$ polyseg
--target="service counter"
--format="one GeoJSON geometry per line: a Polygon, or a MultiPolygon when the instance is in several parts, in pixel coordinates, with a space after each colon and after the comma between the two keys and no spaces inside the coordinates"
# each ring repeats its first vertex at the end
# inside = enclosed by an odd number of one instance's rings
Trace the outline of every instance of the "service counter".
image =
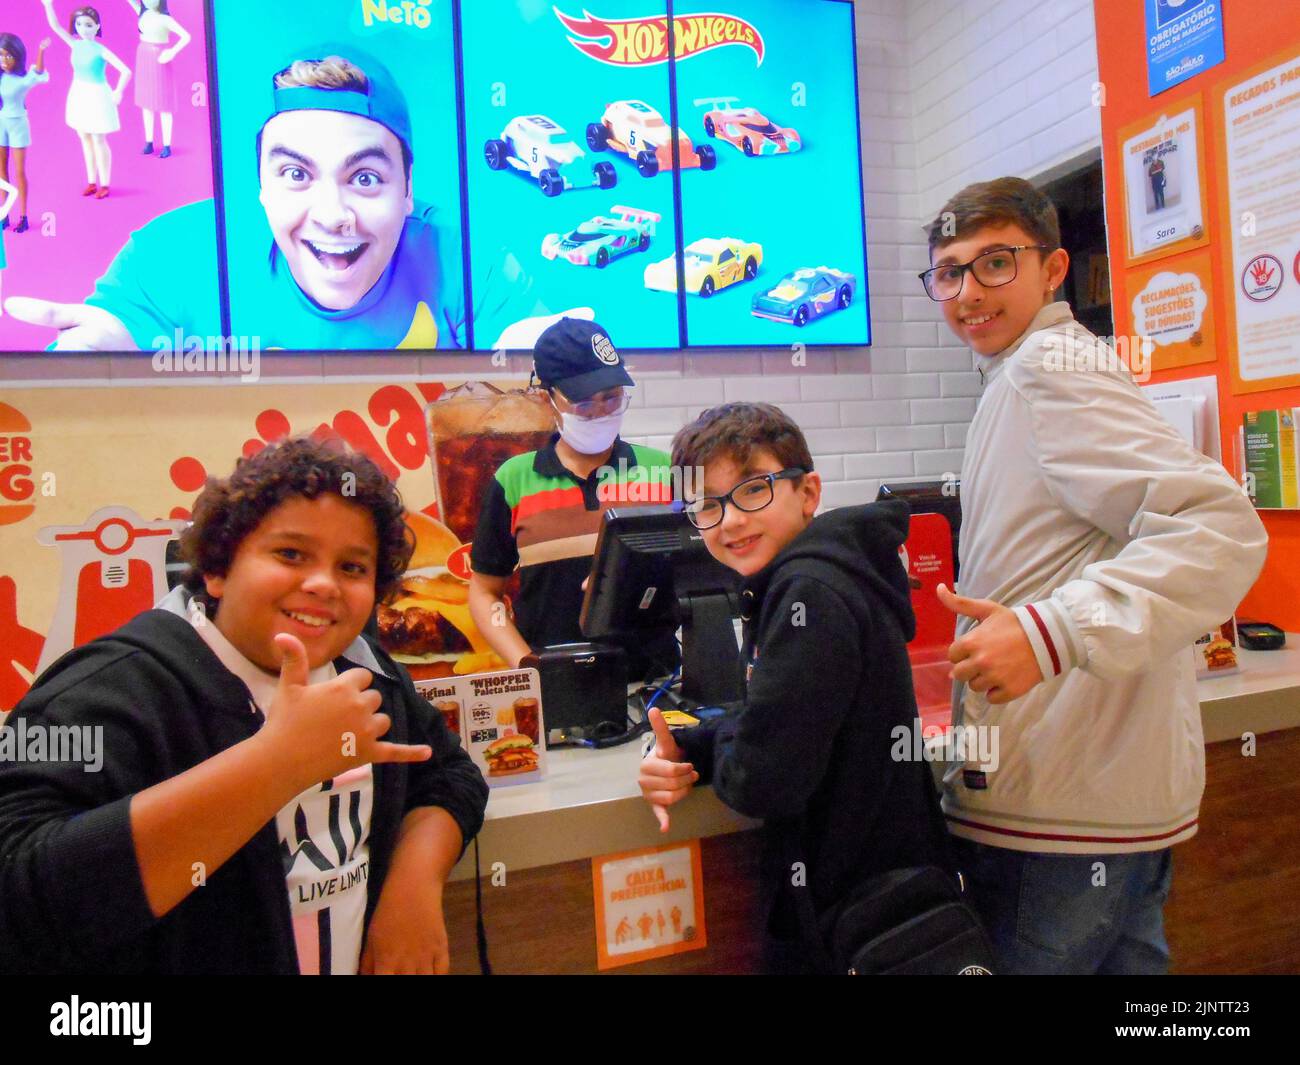
{"type": "MultiPolygon", "coordinates": [[[[494,970],[501,973],[588,973],[597,971],[591,858],[699,837],[703,861],[707,948],[622,967],[613,972],[729,973],[758,971],[758,945],[750,941],[757,901],[754,881],[758,858],[757,823],[739,815],[720,802],[709,787],[699,787],[689,799],[671,808],[671,831],[661,834],[651,809],[641,799],[636,780],[641,745],[635,742],[607,750],[567,749],[550,752],[548,778],[539,783],[494,789],[480,840],[484,912],[494,970]]],[[[1242,673],[1198,681],[1206,743],[1300,726],[1300,635],[1289,634],[1287,648],[1272,652],[1241,652],[1242,673]]],[[[454,972],[477,972],[474,925],[473,848],[454,870],[445,896],[454,972]]]]}
{"type": "Polygon", "coordinates": [[[1206,743],[1239,738],[1246,732],[1258,734],[1282,729],[1300,727],[1300,635],[1287,633],[1287,647],[1274,651],[1238,651],[1242,672],[1198,681],[1206,743]]]}

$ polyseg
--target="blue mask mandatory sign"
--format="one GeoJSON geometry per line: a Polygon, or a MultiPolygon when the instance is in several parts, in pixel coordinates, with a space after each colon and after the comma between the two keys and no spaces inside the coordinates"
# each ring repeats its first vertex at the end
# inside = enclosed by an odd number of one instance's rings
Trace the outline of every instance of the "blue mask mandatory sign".
{"type": "Polygon", "coordinates": [[[1149,93],[1152,97],[1224,61],[1225,55],[1221,0],[1145,0],[1149,93]]]}

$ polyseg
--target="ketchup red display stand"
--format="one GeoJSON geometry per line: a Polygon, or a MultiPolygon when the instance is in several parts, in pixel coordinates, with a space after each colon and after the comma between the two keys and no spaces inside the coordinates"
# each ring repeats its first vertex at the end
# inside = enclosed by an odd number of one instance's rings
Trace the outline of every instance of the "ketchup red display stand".
{"type": "Polygon", "coordinates": [[[899,553],[908,573],[917,625],[916,636],[908,647],[913,673],[914,687],[924,735],[947,731],[951,724],[951,681],[948,676],[949,669],[948,650],[954,636],[955,616],[940,603],[935,589],[941,582],[951,589],[954,583],[953,530],[946,515],[938,513],[913,513],[908,538],[899,553]]]}

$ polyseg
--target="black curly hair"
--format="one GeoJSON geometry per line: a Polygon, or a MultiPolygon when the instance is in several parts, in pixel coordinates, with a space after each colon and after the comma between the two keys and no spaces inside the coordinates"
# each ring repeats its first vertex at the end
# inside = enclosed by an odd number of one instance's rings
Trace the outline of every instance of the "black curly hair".
{"type": "Polygon", "coordinates": [[[365,455],[352,450],[340,441],[293,437],[270,445],[255,455],[239,459],[232,474],[224,480],[210,476],[195,504],[192,522],[180,537],[180,557],[190,566],[183,583],[213,616],[219,603],[206,592],[204,576],[226,576],[241,543],[273,509],[292,497],[314,499],[329,492],[366,509],[374,520],[377,535],[376,602],[382,601],[396,586],[414,550],[414,537],[404,520],[405,508],[395,484],[365,455]]]}

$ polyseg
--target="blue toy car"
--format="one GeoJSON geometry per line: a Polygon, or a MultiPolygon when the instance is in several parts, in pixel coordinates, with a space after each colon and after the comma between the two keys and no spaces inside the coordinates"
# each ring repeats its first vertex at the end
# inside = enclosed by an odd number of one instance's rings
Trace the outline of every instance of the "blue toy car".
{"type": "Polygon", "coordinates": [[[852,274],[825,266],[802,268],[787,274],[772,288],[753,297],[751,312],[754,316],[787,323],[802,327],[812,320],[850,306],[856,290],[856,278],[852,274]]]}

